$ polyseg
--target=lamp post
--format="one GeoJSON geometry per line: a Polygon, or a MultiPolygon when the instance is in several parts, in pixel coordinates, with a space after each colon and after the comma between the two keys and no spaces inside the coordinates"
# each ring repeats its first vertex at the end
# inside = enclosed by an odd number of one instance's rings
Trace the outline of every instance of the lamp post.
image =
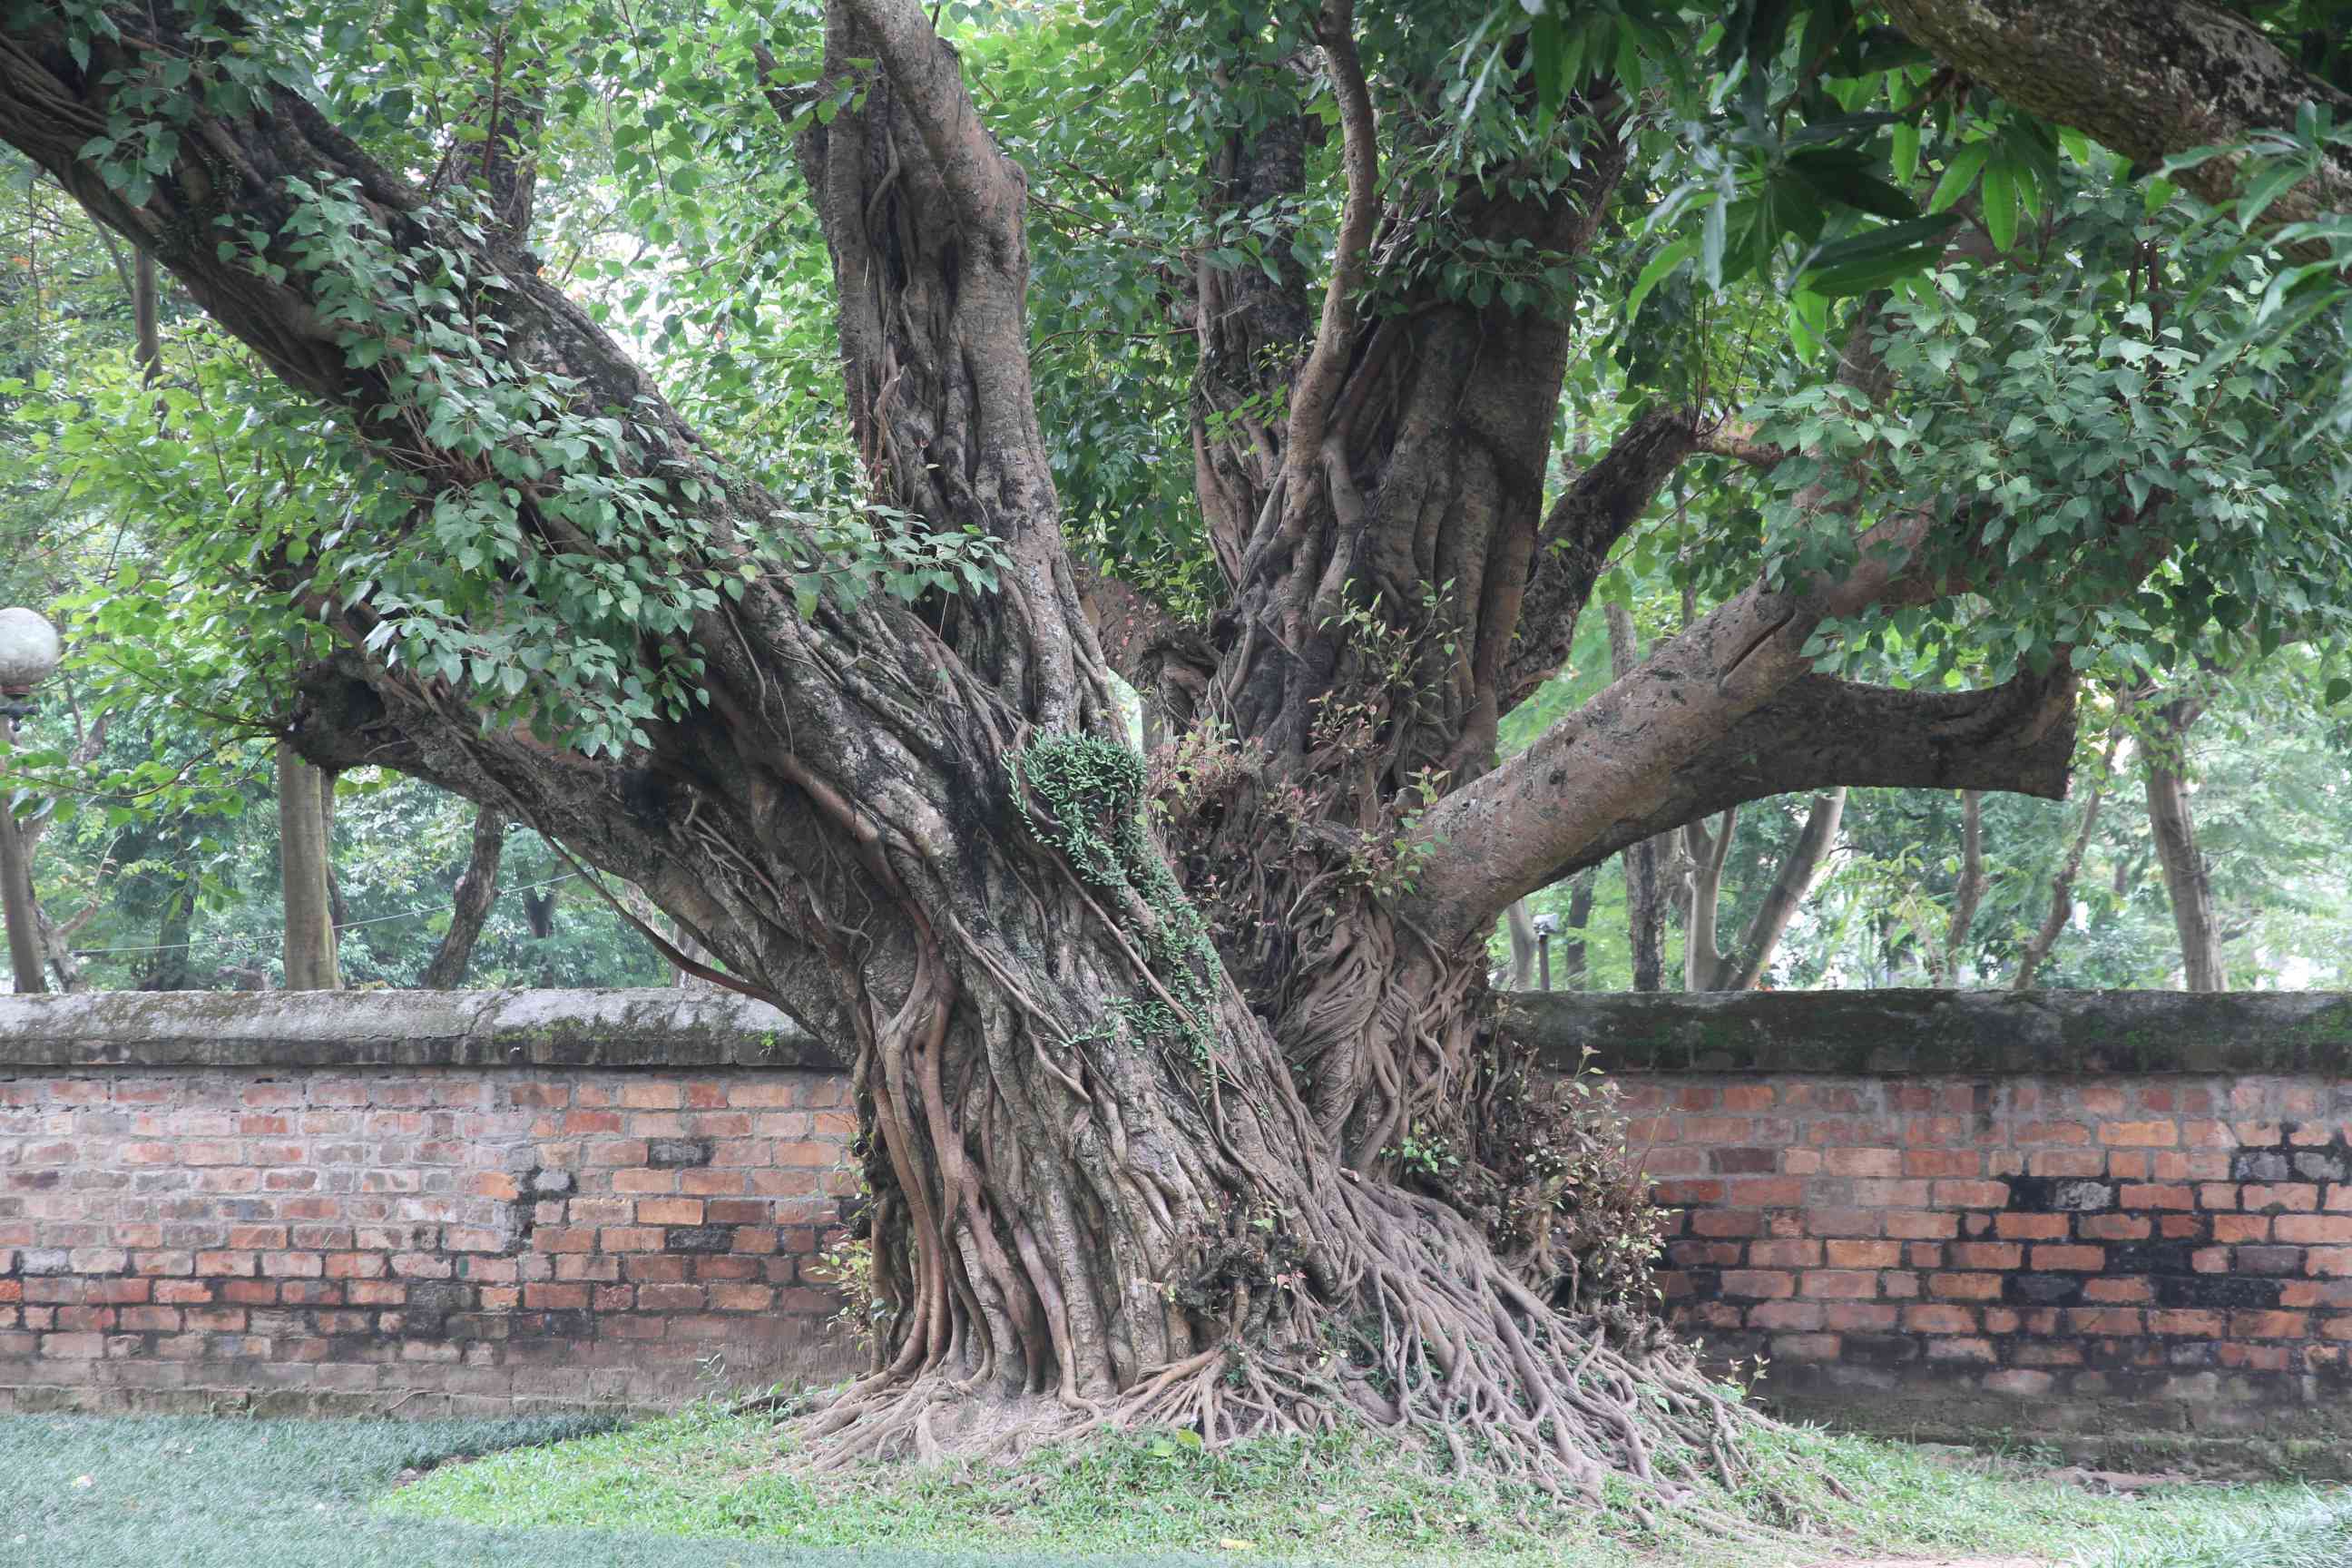
{"type": "MultiPolygon", "coordinates": [[[[27,608],[0,609],[0,752],[13,747],[16,721],[34,710],[33,689],[57,668],[63,650],[57,631],[44,617],[27,608]]],[[[0,797],[0,909],[4,909],[15,989],[19,994],[41,993],[47,989],[29,870],[15,816],[4,797],[0,797]]]]}

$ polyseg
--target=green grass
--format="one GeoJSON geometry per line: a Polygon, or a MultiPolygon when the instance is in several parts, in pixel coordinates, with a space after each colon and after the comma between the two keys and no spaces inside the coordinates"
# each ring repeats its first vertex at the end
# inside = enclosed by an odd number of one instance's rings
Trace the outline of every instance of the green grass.
{"type": "Polygon", "coordinates": [[[891,1469],[815,1482],[791,1464],[773,1424],[701,1406],[665,1421],[603,1429],[583,1422],[403,1423],[0,1417],[0,1563],[55,1568],[950,1568],[954,1564],[1307,1563],[1404,1568],[1771,1563],[1863,1555],[2028,1555],[2084,1568],[2341,1568],[2352,1563],[2352,1490],[2286,1487],[2176,1489],[2138,1499],[2091,1496],[2009,1462],[1957,1467],[1909,1447],[1805,1431],[1780,1441],[1769,1464],[1829,1528],[1816,1547],[1765,1552],[1700,1538],[1647,1538],[1620,1508],[1563,1510],[1505,1487],[1435,1475],[1371,1438],[1252,1445],[1207,1455],[1167,1435],[1120,1438],[1054,1453],[1018,1468],[891,1469]]]}
{"type": "Polygon", "coordinates": [[[942,1554],[806,1550],[780,1542],[714,1542],[664,1531],[658,1523],[582,1528],[555,1497],[541,1498],[513,1521],[419,1518],[378,1507],[404,1470],[472,1454],[563,1451],[515,1448],[592,1431],[598,1425],[575,1420],[439,1423],[259,1421],[227,1418],[123,1419],[70,1416],[0,1416],[0,1564],[62,1568],[952,1568],[982,1560],[950,1542],[942,1554]]]}
{"type": "MultiPolygon", "coordinates": [[[[438,1471],[383,1505],[408,1516],[449,1521],[556,1521],[853,1548],[1128,1555],[1247,1549],[1260,1557],[1366,1565],[1710,1563],[1799,1562],[1858,1553],[2034,1555],[2092,1568],[2352,1567],[2352,1491],[2289,1486],[2171,1489],[2142,1499],[2095,1496],[2011,1464],[1958,1467],[1916,1448],[1807,1430],[1778,1440],[1768,1468],[1825,1528],[1815,1544],[1790,1550],[1737,1549],[1716,1538],[1647,1536],[1622,1509],[1565,1509],[1513,1488],[1438,1476],[1370,1437],[1264,1443],[1205,1454],[1169,1435],[1120,1438],[1043,1457],[1021,1468],[901,1468],[819,1480],[789,1464],[773,1425],[702,1408],[671,1419],[438,1471]],[[1846,1499],[1822,1482],[1833,1474],[1846,1499]]],[[[1759,1496],[1738,1500],[1753,1516],[1766,1510],[1759,1496]]]]}

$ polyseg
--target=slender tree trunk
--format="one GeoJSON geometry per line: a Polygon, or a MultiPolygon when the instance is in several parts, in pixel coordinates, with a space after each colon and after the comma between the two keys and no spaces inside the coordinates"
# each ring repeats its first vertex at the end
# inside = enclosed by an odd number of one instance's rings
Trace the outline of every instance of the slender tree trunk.
{"type": "Polygon", "coordinates": [[[2204,707],[2200,699],[2182,698],[2158,710],[2143,751],[2143,780],[2153,839],[2164,877],[2182,956],[2184,989],[2193,992],[2219,991],[2228,987],[2221,935],[2215,915],[2210,869],[2199,846],[2185,776],[2187,735],[2204,707]]]}
{"type": "Polygon", "coordinates": [[[1579,991],[1588,985],[1590,963],[1589,928],[1599,868],[1588,867],[1570,880],[1570,903],[1563,918],[1560,988],[1579,991]]]}
{"type": "Polygon", "coordinates": [[[1982,849],[1980,792],[1962,791],[1962,853],[1948,928],[1938,952],[1931,955],[1934,984],[1942,988],[1956,987],[1967,941],[1987,881],[1982,849]]]}
{"type": "MultiPolygon", "coordinates": [[[[26,994],[46,992],[45,957],[23,831],[5,798],[0,796],[0,909],[4,909],[15,992],[26,994]]],[[[0,720],[0,757],[14,747],[15,739],[14,721],[0,720]]]]}
{"type": "Polygon", "coordinates": [[[1755,988],[1835,843],[1847,792],[1843,787],[1814,795],[1799,837],[1784,859],[1774,882],[1740,938],[1737,961],[1727,958],[1718,969],[1712,990],[1744,990],[1755,988]]]}
{"type": "Polygon", "coordinates": [[[419,983],[423,988],[446,990],[462,988],[474,950],[497,895],[497,883],[508,826],[507,816],[490,806],[477,806],[468,859],[454,891],[451,922],[419,983]]]}
{"type": "Polygon", "coordinates": [[[303,761],[290,745],[280,743],[277,754],[280,863],[284,914],[283,965],[287,990],[336,989],[334,940],[330,902],[320,770],[303,761]]]}
{"type": "MultiPolygon", "coordinates": [[[[1626,888],[1633,989],[1644,993],[1664,990],[1665,903],[1663,883],[1667,835],[1641,839],[1623,849],[1622,859],[1626,888]]],[[[1638,638],[1628,610],[1613,602],[1604,606],[1613,678],[1622,679],[1631,675],[1640,663],[1638,638]]]]}
{"type": "Polygon", "coordinates": [[[142,247],[135,252],[133,263],[133,310],[136,362],[142,365],[143,381],[151,387],[163,373],[160,342],[160,303],[157,271],[152,255],[142,247]]]}
{"type": "Polygon", "coordinates": [[[1524,992],[1534,988],[1539,943],[1527,899],[1515,900],[1507,911],[1507,931],[1512,951],[1509,982],[1512,990],[1524,992]]]}
{"type": "Polygon", "coordinates": [[[327,899],[331,983],[327,988],[340,988],[344,981],[340,953],[342,932],[351,923],[350,912],[341,885],[334,851],[334,836],[338,772],[322,767],[315,770],[320,795],[319,859],[323,870],[327,899]]]}
{"type": "Polygon", "coordinates": [[[1684,847],[1690,863],[1686,884],[1684,989],[1694,992],[1713,990],[1726,962],[1718,950],[1717,928],[1723,870],[1737,827],[1736,807],[1720,814],[1711,832],[1703,821],[1694,821],[1683,828],[1684,847]]]}
{"type": "Polygon", "coordinates": [[[2094,835],[2123,731],[2119,723],[2104,749],[2098,771],[2085,796],[2079,823],[2059,868],[2052,879],[2050,908],[2022,952],[2010,988],[2018,992],[2032,989],[2036,974],[2071,921],[2074,904],[2073,889],[2094,835]]]}

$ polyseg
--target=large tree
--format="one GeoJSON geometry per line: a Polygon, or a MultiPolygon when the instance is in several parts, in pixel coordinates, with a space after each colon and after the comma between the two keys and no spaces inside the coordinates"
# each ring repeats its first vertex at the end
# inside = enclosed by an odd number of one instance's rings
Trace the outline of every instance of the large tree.
{"type": "MultiPolygon", "coordinates": [[[[1150,274],[1164,325],[1195,344],[1189,391],[1161,410],[1189,438],[1200,565],[1120,574],[1132,552],[1074,551],[1056,480],[1075,446],[1040,423],[1068,390],[1032,367],[1032,183],[1062,177],[1013,99],[981,89],[916,0],[829,0],[820,21],[684,5],[571,22],[611,45],[514,47],[530,10],[453,41],[400,6],[407,49],[463,51],[481,106],[440,146],[385,120],[386,74],[337,64],[377,35],[331,5],[288,19],[192,1],[163,7],[12,5],[0,34],[0,134],[144,251],[293,394],[277,416],[354,499],[226,550],[310,651],[288,742],[324,770],[389,764],[511,816],[647,894],[727,972],[854,1058],[885,1331],[873,1373],[820,1419],[844,1455],[1025,1436],[1092,1418],[1188,1422],[1214,1438],[1363,1414],[1575,1488],[1622,1470],[1662,1491],[1734,1454],[1737,1419],[1682,1356],[1561,1309],[1580,1172],[1524,1055],[1483,1005],[1483,940],[1514,899],[1742,800],[1862,784],[2062,793],[2077,668],[2110,641],[2276,634],[2294,595],[2315,614],[2343,576],[2328,531],[2276,492],[2292,457],[2257,414],[2309,395],[2338,322],[2323,268],[2199,396],[2186,384],[2275,276],[2261,244],[2166,215],[2088,142],[2062,155],[2034,38],[2076,15],[2073,4],[1562,8],[1127,8],[1129,77],[1160,114],[1172,68],[1208,108],[1200,159],[1139,180],[1203,214],[1190,265],[1150,274]],[[616,165],[656,169],[675,140],[773,170],[791,159],[828,259],[856,497],[804,508],[694,427],[530,248],[527,139],[613,119],[616,165]],[[1504,763],[1498,721],[1563,665],[1595,583],[1669,486],[1681,489],[1689,624],[1504,763]],[[1559,443],[1564,388],[1613,363],[1635,402],[1559,443]],[[1170,741],[1150,767],[1123,742],[1121,671],[1170,741]],[[2190,300],[2172,274],[2189,258],[2222,279],[2190,300]],[[1794,343],[1760,372],[1739,342],[1794,343]],[[507,93],[550,106],[511,125],[507,93]]],[[[2089,130],[2143,163],[2220,139],[2303,138],[2197,164],[2207,195],[2265,182],[2307,254],[2340,203],[2345,156],[2324,140],[2347,101],[2251,25],[2183,5],[2107,7],[2068,39],[2109,93],[2089,130]]]]}

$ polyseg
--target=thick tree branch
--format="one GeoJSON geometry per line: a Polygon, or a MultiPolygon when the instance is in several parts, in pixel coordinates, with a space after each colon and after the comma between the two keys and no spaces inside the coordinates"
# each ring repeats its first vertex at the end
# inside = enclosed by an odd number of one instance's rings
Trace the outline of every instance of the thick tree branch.
{"type": "Polygon", "coordinates": [[[1379,212],[1377,131],[1369,90],[1353,37],[1353,0],[1326,0],[1317,23],[1317,37],[1326,57],[1340,113],[1345,195],[1335,259],[1313,347],[1294,388],[1286,456],[1294,486],[1304,487],[1314,468],[1324,460],[1323,439],[1355,345],[1355,296],[1362,289],[1370,240],[1379,212]]]}
{"type": "MultiPolygon", "coordinates": [[[[1472,931],[1512,900],[1658,834],[1743,801],[1841,785],[2000,790],[2063,798],[2073,746],[2074,681],[2063,662],[2048,677],[2021,676],[2000,687],[1962,692],[1903,690],[1807,675],[1788,683],[1686,754],[1668,763],[1649,763],[1643,733],[1605,693],[1567,718],[1540,742],[1544,760],[1519,773],[1511,771],[1537,747],[1483,781],[1498,785],[1480,802],[1490,815],[1460,814],[1432,828],[1443,807],[1423,819],[1446,875],[1434,884],[1425,874],[1416,918],[1430,929],[1462,919],[1472,931]],[[1594,804],[1603,792],[1569,791],[1568,778],[1608,780],[1623,768],[1640,792],[1594,804]],[[1549,798],[1527,805],[1529,785],[1550,791],[1549,798]],[[1562,846],[1548,865],[1540,858],[1562,846]]],[[[1642,669],[1653,672],[1673,649],[1671,644],[1642,669]]]]}
{"type": "MultiPolygon", "coordinates": [[[[1511,900],[1563,875],[1611,825],[1643,816],[1673,777],[1811,667],[1806,645],[1822,622],[1934,588],[1910,563],[1930,528],[1928,518],[1913,512],[1884,522],[1857,539],[1855,560],[1841,577],[1822,576],[1801,591],[1774,592],[1759,582],[1725,602],[1502,766],[1444,798],[1423,817],[1421,831],[1430,846],[1407,912],[1423,928],[1457,940],[1486,928],[1511,900]]],[[[1688,811],[1665,819],[1648,832],[1681,825],[1699,814],[1688,811]]]]}
{"type": "MultiPolygon", "coordinates": [[[[2242,145],[2259,131],[2291,129],[2302,106],[2313,101],[2332,109],[2337,125],[2352,122],[2352,97],[2303,72],[2254,25],[2214,8],[2178,0],[1889,0],[1888,10],[1908,36],[2023,109],[2084,132],[2144,165],[2203,145],[2242,145]]],[[[2352,210],[2352,152],[2338,149],[2312,175],[2280,195],[2264,216],[2282,225],[2352,210]]],[[[2181,173],[2179,183],[2210,203],[2225,203],[2238,196],[2242,158],[2224,156],[2181,173]]]]}
{"type": "Polygon", "coordinates": [[[1018,167],[1002,153],[985,130],[965,84],[955,49],[939,36],[917,0],[845,0],[845,10],[856,18],[905,110],[912,116],[940,178],[969,225],[990,237],[1004,258],[1024,253],[1025,183],[1018,167]]]}
{"type": "Polygon", "coordinates": [[[1503,671],[1502,710],[1513,709],[1566,664],[1581,614],[1615,544],[1638,520],[1679,464],[1702,447],[1698,422],[1688,411],[1666,409],[1643,414],[1601,457],[1583,469],[1549,508],[1539,529],[1536,556],[1519,606],[1518,634],[1503,671]]]}

